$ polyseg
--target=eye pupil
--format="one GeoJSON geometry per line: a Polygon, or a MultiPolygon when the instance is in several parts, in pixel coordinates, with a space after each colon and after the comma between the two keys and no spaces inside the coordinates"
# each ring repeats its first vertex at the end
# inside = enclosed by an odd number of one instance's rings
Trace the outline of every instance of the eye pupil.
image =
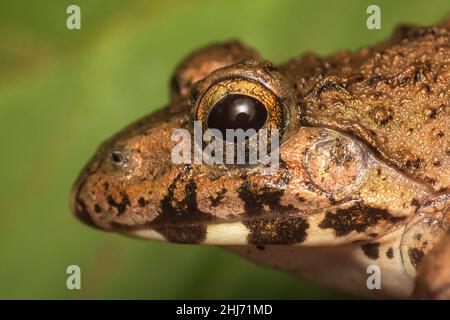
{"type": "Polygon", "coordinates": [[[208,127],[220,130],[225,138],[226,129],[242,129],[245,131],[249,129],[260,130],[264,125],[267,118],[267,111],[264,105],[258,100],[250,96],[237,94],[230,94],[218,101],[212,109],[208,118],[208,127]]]}

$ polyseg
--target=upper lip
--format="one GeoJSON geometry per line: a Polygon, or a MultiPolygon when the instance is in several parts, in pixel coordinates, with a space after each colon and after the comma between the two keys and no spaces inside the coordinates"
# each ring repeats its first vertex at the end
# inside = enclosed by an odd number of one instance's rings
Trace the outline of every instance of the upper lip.
{"type": "Polygon", "coordinates": [[[296,214],[276,213],[267,213],[245,216],[247,215],[241,214],[237,215],[233,218],[228,219],[218,218],[214,218],[210,220],[194,221],[189,223],[185,222],[175,223],[170,223],[156,224],[151,221],[146,223],[135,225],[131,225],[123,224],[115,222],[114,225],[121,228],[129,230],[142,230],[150,228],[171,228],[186,227],[190,227],[208,224],[223,224],[239,222],[248,222],[258,220],[265,220],[277,218],[288,217],[296,218],[297,217],[305,217],[306,215],[302,210],[298,210],[296,214]]]}

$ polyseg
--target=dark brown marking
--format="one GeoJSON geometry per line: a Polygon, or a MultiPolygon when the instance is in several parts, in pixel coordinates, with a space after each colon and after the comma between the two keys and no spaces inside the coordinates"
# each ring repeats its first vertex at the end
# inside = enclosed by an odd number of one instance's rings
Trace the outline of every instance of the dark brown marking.
{"type": "Polygon", "coordinates": [[[75,213],[76,217],[86,224],[90,226],[95,228],[100,229],[94,222],[91,217],[88,210],[87,209],[85,202],[78,198],[77,197],[76,204],[75,213]]]}
{"type": "Polygon", "coordinates": [[[414,163],[413,163],[415,168],[418,169],[419,169],[422,161],[420,158],[416,158],[414,161],[414,163]]]}
{"type": "Polygon", "coordinates": [[[395,85],[398,86],[402,87],[407,85],[408,81],[409,78],[407,77],[399,77],[396,81],[395,85]]]}
{"type": "Polygon", "coordinates": [[[413,206],[418,207],[420,206],[420,203],[418,199],[414,198],[413,198],[410,203],[412,207],[413,206]]]}
{"type": "Polygon", "coordinates": [[[421,250],[417,248],[409,248],[408,253],[411,263],[414,267],[417,270],[419,267],[422,260],[424,256],[424,252],[421,250]]]}
{"type": "MultiPolygon", "coordinates": [[[[374,106],[372,110],[371,109],[370,114],[374,121],[377,125],[385,125],[392,121],[394,118],[394,113],[392,109],[390,108],[385,108],[381,106],[374,106]]],[[[376,132],[371,132],[372,136],[376,136],[376,132]]]]}
{"type": "Polygon", "coordinates": [[[211,196],[209,198],[212,207],[217,207],[220,203],[220,202],[224,197],[225,193],[226,195],[227,190],[226,188],[222,188],[216,195],[215,197],[211,196]]]}
{"type": "Polygon", "coordinates": [[[184,170],[174,179],[168,189],[168,192],[161,202],[161,213],[152,221],[151,225],[154,229],[162,234],[168,241],[180,243],[200,243],[204,241],[206,237],[206,227],[205,223],[213,218],[211,214],[203,212],[197,208],[196,187],[195,181],[185,175],[191,174],[191,166],[186,166],[184,170]],[[182,183],[186,180],[184,190],[184,197],[181,201],[175,199],[174,192],[178,183],[182,183]]]}
{"type": "Polygon", "coordinates": [[[301,217],[284,217],[282,218],[260,219],[245,222],[246,225],[251,231],[248,238],[249,243],[256,244],[291,244],[304,242],[307,236],[306,231],[309,227],[308,221],[301,217]]]}
{"type": "Polygon", "coordinates": [[[365,206],[360,204],[358,204],[346,209],[338,209],[335,213],[327,212],[325,218],[319,225],[320,228],[325,229],[332,228],[336,236],[341,237],[349,234],[353,231],[360,233],[365,232],[369,227],[374,226],[380,221],[385,221],[394,224],[404,220],[404,217],[393,217],[387,210],[378,208],[365,206]]]}
{"type": "Polygon", "coordinates": [[[161,227],[155,228],[158,232],[162,234],[168,241],[178,243],[200,243],[205,240],[206,234],[206,225],[195,225],[191,226],[185,225],[187,226],[175,226],[161,227]]]}
{"type": "Polygon", "coordinates": [[[412,167],[416,168],[414,169],[419,169],[422,161],[420,158],[417,158],[413,160],[409,159],[405,161],[402,167],[406,170],[411,168],[412,167]]]}
{"type": "Polygon", "coordinates": [[[385,125],[389,123],[389,122],[393,120],[393,115],[389,114],[391,115],[389,115],[386,117],[380,120],[379,124],[381,125],[385,125]]]}
{"type": "Polygon", "coordinates": [[[393,249],[392,247],[388,247],[390,248],[386,251],[386,255],[388,259],[392,259],[394,254],[393,249]]]}
{"type": "Polygon", "coordinates": [[[100,213],[102,212],[102,208],[99,206],[100,205],[96,203],[94,206],[94,210],[96,213],[100,213]]]}
{"type": "Polygon", "coordinates": [[[435,119],[438,113],[437,109],[435,108],[433,108],[429,110],[428,113],[428,117],[431,119],[435,119]]]}
{"type": "Polygon", "coordinates": [[[424,84],[421,86],[424,90],[425,88],[425,90],[427,93],[431,93],[431,89],[429,85],[428,84],[424,84]]]}
{"type": "Polygon", "coordinates": [[[280,204],[280,199],[284,191],[277,189],[272,189],[267,187],[259,188],[251,185],[244,181],[238,191],[240,199],[244,200],[245,215],[253,218],[243,222],[249,229],[248,242],[252,244],[288,244],[301,243],[306,240],[309,224],[306,219],[300,216],[298,210],[291,206],[284,206],[280,204]],[[272,218],[264,218],[264,214],[272,214],[272,218]]]}
{"type": "Polygon", "coordinates": [[[380,243],[366,243],[361,246],[361,248],[365,255],[370,259],[375,260],[379,258],[379,249],[380,243]]]}
{"type": "Polygon", "coordinates": [[[416,82],[416,83],[421,81],[423,74],[422,75],[423,71],[419,69],[418,71],[417,69],[413,77],[414,82],[416,82]]]}
{"type": "Polygon", "coordinates": [[[149,203],[149,201],[145,200],[145,198],[144,197],[140,197],[138,200],[138,204],[140,207],[144,207],[148,205],[149,203]]]}
{"type": "Polygon", "coordinates": [[[373,86],[377,84],[379,82],[384,82],[385,84],[389,84],[389,79],[386,77],[382,75],[377,75],[373,77],[368,79],[367,82],[367,83],[369,86],[373,86]]]}
{"type": "Polygon", "coordinates": [[[345,84],[342,84],[330,82],[331,83],[327,83],[319,87],[319,88],[316,93],[316,96],[320,96],[321,94],[329,91],[344,90],[345,90],[345,84]]]}
{"type": "Polygon", "coordinates": [[[107,200],[109,204],[117,209],[119,215],[123,214],[126,210],[127,206],[131,205],[128,197],[127,194],[123,193],[121,193],[121,198],[122,196],[121,202],[117,202],[111,195],[108,195],[107,200]]]}

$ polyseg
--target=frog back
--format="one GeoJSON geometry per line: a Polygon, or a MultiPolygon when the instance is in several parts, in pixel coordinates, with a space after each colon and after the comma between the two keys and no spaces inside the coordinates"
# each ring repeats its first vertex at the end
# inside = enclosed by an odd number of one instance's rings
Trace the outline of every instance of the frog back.
{"type": "Polygon", "coordinates": [[[438,27],[421,28],[399,27],[390,40],[372,48],[364,48],[355,52],[342,51],[325,58],[308,53],[281,66],[280,69],[295,82],[300,99],[301,117],[300,121],[302,125],[322,126],[340,130],[364,141],[375,154],[403,172],[429,186],[430,190],[439,193],[446,193],[450,188],[450,98],[449,90],[450,82],[450,18],[438,27]]]}

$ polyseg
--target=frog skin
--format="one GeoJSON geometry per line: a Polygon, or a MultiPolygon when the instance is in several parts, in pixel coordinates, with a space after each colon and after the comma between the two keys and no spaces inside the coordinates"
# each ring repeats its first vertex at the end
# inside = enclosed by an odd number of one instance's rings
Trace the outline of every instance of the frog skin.
{"type": "Polygon", "coordinates": [[[170,101],[166,107],[137,121],[103,143],[77,179],[71,194],[71,208],[75,215],[90,226],[135,237],[179,243],[218,245],[264,266],[280,269],[325,286],[360,296],[406,298],[450,298],[450,93],[450,19],[434,27],[399,27],[391,39],[378,45],[353,52],[341,51],[323,59],[310,52],[278,66],[261,58],[257,52],[236,41],[211,45],[196,51],[183,60],[175,70],[171,83],[170,101]],[[279,169],[268,173],[265,165],[175,164],[171,158],[171,151],[177,143],[171,136],[175,129],[184,128],[192,132],[194,120],[205,120],[218,97],[239,94],[273,99],[266,125],[280,130],[279,169]],[[370,266],[377,266],[381,274],[381,289],[368,289],[367,280],[372,273],[370,266]]]}

